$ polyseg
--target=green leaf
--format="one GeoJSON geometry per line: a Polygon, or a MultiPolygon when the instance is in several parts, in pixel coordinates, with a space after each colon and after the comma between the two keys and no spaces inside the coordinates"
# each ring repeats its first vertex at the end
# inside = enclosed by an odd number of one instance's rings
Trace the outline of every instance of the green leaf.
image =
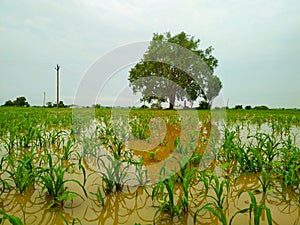
{"type": "Polygon", "coordinates": [[[223,163],[221,167],[223,168],[221,169],[225,169],[231,164],[229,162],[224,162],[226,163],[223,163]]]}
{"type": "Polygon", "coordinates": [[[57,197],[57,200],[62,201],[71,200],[78,196],[78,195],[72,192],[66,191],[61,194],[63,195],[57,197]]]}

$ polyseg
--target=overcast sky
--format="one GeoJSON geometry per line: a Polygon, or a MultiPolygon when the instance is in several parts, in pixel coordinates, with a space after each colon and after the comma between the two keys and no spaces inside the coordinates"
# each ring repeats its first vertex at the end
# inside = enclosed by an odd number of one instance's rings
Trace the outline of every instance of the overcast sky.
{"type": "MultiPolygon", "coordinates": [[[[170,31],[173,35],[183,31],[201,40],[201,48],[214,47],[214,55],[219,61],[219,67],[215,72],[220,78],[223,83],[222,99],[231,106],[239,104],[246,105],[266,105],[272,107],[300,108],[300,65],[299,61],[300,43],[300,0],[181,0],[166,1],[146,0],[103,0],[99,1],[87,0],[56,1],[52,0],[30,1],[0,0],[0,72],[1,76],[0,91],[0,105],[9,99],[14,99],[18,96],[26,96],[31,105],[43,105],[43,93],[46,92],[46,101],[56,102],[56,77],[54,67],[58,62],[61,66],[61,99],[68,104],[72,104],[78,87],[87,70],[102,56],[121,46],[142,41],[149,41],[155,32],[161,33],[170,31]]],[[[120,72],[111,80],[115,88],[107,88],[102,94],[101,104],[107,105],[127,83],[128,74],[126,68],[120,68],[120,72]]]]}

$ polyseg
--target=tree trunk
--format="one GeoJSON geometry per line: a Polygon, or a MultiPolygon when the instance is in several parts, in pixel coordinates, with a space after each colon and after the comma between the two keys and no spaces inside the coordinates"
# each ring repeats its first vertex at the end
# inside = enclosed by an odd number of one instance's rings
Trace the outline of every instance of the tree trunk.
{"type": "Polygon", "coordinates": [[[172,110],[174,109],[175,101],[175,94],[171,94],[169,97],[169,109],[172,110]]]}

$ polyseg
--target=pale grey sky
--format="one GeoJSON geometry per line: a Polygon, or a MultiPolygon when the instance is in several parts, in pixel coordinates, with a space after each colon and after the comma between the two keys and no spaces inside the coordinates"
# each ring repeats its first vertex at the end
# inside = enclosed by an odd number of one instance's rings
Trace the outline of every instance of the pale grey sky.
{"type": "MultiPolygon", "coordinates": [[[[14,99],[18,96],[24,95],[32,105],[41,105],[43,101],[43,92],[46,91],[46,101],[55,102],[55,72],[54,67],[58,62],[61,66],[61,99],[66,103],[71,104],[79,84],[87,69],[100,57],[118,47],[135,42],[151,40],[153,32],[161,33],[169,31],[173,34],[183,31],[200,39],[202,49],[211,45],[215,48],[214,55],[219,59],[219,66],[215,73],[221,78],[224,87],[222,92],[225,104],[229,98],[229,105],[233,106],[237,104],[248,105],[259,105],[263,104],[272,107],[300,108],[300,65],[299,61],[300,43],[300,1],[296,0],[184,0],[167,1],[149,0],[98,0],[71,0],[67,1],[43,0],[39,1],[29,0],[16,1],[12,0],[0,0],[0,71],[1,77],[0,90],[0,105],[9,99],[14,99]]],[[[102,104],[106,105],[126,83],[127,74],[124,68],[115,81],[115,90],[106,90],[102,104]]]]}

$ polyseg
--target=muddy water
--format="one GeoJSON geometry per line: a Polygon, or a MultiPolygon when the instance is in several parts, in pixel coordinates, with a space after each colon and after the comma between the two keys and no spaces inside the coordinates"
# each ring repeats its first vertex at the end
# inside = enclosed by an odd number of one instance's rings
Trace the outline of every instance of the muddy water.
{"type": "MultiPolygon", "coordinates": [[[[13,192],[6,193],[5,197],[2,198],[1,207],[4,211],[24,219],[25,216],[25,224],[64,224],[63,216],[69,222],[74,218],[79,218],[83,224],[133,224],[137,223],[146,224],[152,224],[154,215],[157,208],[153,206],[150,187],[124,187],[123,191],[106,195],[104,206],[93,196],[89,192],[97,192],[97,187],[101,185],[101,180],[98,174],[91,175],[87,184],[88,198],[84,197],[82,191],[72,184],[65,185],[71,190],[81,194],[84,199],[78,197],[71,201],[65,202],[64,206],[58,206],[51,208],[47,208],[51,201],[46,195],[41,195],[39,189],[35,190],[30,188],[24,194],[20,195],[13,192]]],[[[273,224],[299,224],[300,220],[300,209],[293,197],[293,192],[288,193],[290,198],[288,202],[283,201],[280,194],[274,190],[266,195],[267,206],[271,209],[273,221],[273,224]]],[[[241,190],[255,189],[259,189],[259,185],[256,178],[252,175],[243,175],[230,188],[231,192],[226,199],[226,212],[229,218],[238,210],[248,207],[251,200],[246,193],[242,194],[239,198],[237,196],[241,190]]],[[[163,220],[158,222],[158,224],[193,224],[193,212],[202,205],[206,203],[206,199],[202,198],[199,193],[203,188],[202,184],[191,188],[191,192],[194,197],[193,200],[197,203],[197,207],[191,205],[191,212],[179,219],[177,218],[172,219],[167,217],[163,220]]],[[[217,224],[217,220],[211,216],[208,212],[204,211],[199,214],[196,224],[217,224]]],[[[233,224],[247,224],[249,219],[249,214],[236,216],[233,224]]],[[[263,199],[263,194],[258,191],[254,194],[258,202],[263,199]]],[[[77,176],[73,174],[66,177],[67,178],[71,177],[80,180],[82,176],[77,176]]],[[[267,220],[264,214],[260,224],[267,224],[267,220]]]]}
{"type": "MultiPolygon", "coordinates": [[[[85,225],[116,224],[153,224],[155,212],[158,208],[158,203],[152,201],[151,196],[153,185],[150,184],[143,187],[133,186],[125,186],[121,192],[115,192],[107,195],[102,191],[104,197],[104,206],[102,206],[99,200],[92,193],[97,192],[98,187],[102,187],[103,184],[99,173],[94,173],[94,169],[91,166],[93,160],[86,157],[84,160],[89,177],[86,184],[86,189],[89,196],[85,197],[83,192],[78,186],[73,183],[66,183],[67,189],[81,195],[71,201],[66,201],[63,206],[48,207],[52,200],[45,193],[41,195],[41,188],[36,185],[36,189],[32,188],[27,189],[24,194],[16,194],[15,191],[6,192],[1,196],[0,203],[0,209],[10,214],[20,217],[25,224],[48,224],[63,225],[67,220],[70,225],[73,218],[78,218],[85,225]]],[[[236,211],[249,207],[250,199],[246,192],[238,197],[241,191],[252,189],[258,202],[265,198],[267,207],[272,211],[273,224],[300,224],[300,209],[297,200],[299,197],[292,190],[288,190],[285,202],[280,193],[280,185],[275,183],[274,187],[265,195],[261,193],[259,184],[257,178],[253,175],[249,174],[240,176],[235,182],[231,181],[230,190],[225,200],[226,204],[225,211],[229,219],[236,211]]],[[[175,154],[172,150],[174,147],[174,142],[177,137],[180,130],[172,129],[172,127],[167,127],[167,134],[163,144],[149,151],[159,150],[153,160],[147,151],[137,151],[140,146],[134,147],[134,140],[131,144],[132,149],[137,157],[145,157],[144,165],[150,176],[150,180],[155,181],[161,165],[170,155],[175,154]]],[[[157,224],[193,224],[194,213],[210,200],[201,194],[204,188],[203,183],[191,186],[190,190],[193,197],[191,200],[195,203],[190,203],[190,212],[179,218],[170,218],[167,213],[162,213],[156,219],[157,224]]],[[[216,218],[206,211],[201,211],[197,218],[197,224],[221,224],[216,218]]],[[[249,223],[249,213],[239,215],[233,220],[233,224],[239,225],[249,223]]],[[[222,171],[220,166],[216,161],[211,168],[222,180],[222,171]]],[[[68,173],[65,178],[83,181],[82,175],[78,173],[68,173]]],[[[150,141],[146,140],[143,143],[146,149],[150,148],[149,145],[157,143],[157,140],[150,141]]],[[[206,144],[201,144],[202,147],[196,150],[202,152],[207,148],[207,141],[206,144]]],[[[267,219],[264,213],[260,224],[267,224],[267,219]]],[[[202,129],[202,133],[211,133],[209,126],[202,129]]],[[[176,194],[181,195],[180,189],[176,187],[176,194]]],[[[213,194],[211,188],[207,194],[213,194]]],[[[201,140],[207,138],[202,136],[201,140]]],[[[187,137],[183,137],[182,141],[187,137]]]]}

